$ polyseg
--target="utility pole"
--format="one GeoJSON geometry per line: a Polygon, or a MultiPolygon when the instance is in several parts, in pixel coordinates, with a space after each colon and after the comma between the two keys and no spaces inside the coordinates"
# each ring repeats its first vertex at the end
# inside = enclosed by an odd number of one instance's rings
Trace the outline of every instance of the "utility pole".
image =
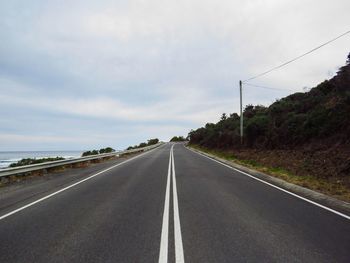
{"type": "Polygon", "coordinates": [[[240,132],[241,140],[241,144],[243,144],[243,118],[242,103],[242,82],[240,79],[239,83],[240,89],[240,132]]]}

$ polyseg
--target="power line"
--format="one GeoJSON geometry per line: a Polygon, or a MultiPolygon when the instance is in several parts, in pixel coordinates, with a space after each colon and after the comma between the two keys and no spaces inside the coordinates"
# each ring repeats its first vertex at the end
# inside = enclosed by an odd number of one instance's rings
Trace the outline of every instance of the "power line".
{"type": "Polygon", "coordinates": [[[313,49],[286,62],[280,65],[270,69],[266,71],[248,79],[244,80],[242,83],[246,84],[246,82],[257,78],[267,74],[273,71],[289,64],[311,53],[332,42],[350,33],[350,30],[320,45],[313,49]]]}
{"type": "Polygon", "coordinates": [[[287,89],[275,88],[264,86],[257,85],[248,83],[245,83],[246,86],[250,86],[260,88],[272,90],[284,91],[297,92],[296,90],[287,89]]]}

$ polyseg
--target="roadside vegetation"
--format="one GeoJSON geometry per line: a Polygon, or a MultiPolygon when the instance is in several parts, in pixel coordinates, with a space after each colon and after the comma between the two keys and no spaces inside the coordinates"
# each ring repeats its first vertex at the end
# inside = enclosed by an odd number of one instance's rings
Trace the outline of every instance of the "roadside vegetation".
{"type": "Polygon", "coordinates": [[[159,143],[159,139],[157,138],[153,138],[155,139],[150,139],[146,142],[148,143],[144,142],[140,143],[139,145],[131,146],[130,146],[126,149],[129,150],[141,148],[148,146],[154,145],[158,143],[159,143]]]}
{"type": "Polygon", "coordinates": [[[175,136],[169,141],[172,142],[182,142],[187,141],[185,140],[187,139],[182,136],[177,136],[179,137],[175,136]]]}
{"type": "MultiPolygon", "coordinates": [[[[293,172],[290,169],[276,165],[275,161],[272,158],[269,163],[261,162],[259,158],[253,154],[251,157],[247,155],[243,157],[239,155],[236,151],[225,150],[219,149],[210,149],[203,147],[195,145],[191,145],[190,147],[232,162],[264,173],[281,179],[294,184],[314,190],[339,199],[345,201],[350,202],[350,187],[346,184],[345,184],[337,178],[329,178],[314,176],[306,174],[302,174],[293,172]]],[[[248,150],[246,154],[251,154],[248,150]]]]}
{"type": "Polygon", "coordinates": [[[256,168],[262,167],[270,174],[283,174],[285,180],[295,182],[310,188],[340,196],[348,195],[350,191],[350,53],[346,65],[340,68],[336,75],[329,80],[324,81],[309,91],[304,93],[298,92],[276,101],[268,107],[260,105],[248,105],[244,110],[244,141],[242,146],[240,140],[240,116],[236,114],[222,114],[221,119],[216,123],[207,123],[204,127],[191,131],[188,136],[190,145],[211,151],[246,165],[252,165],[256,168]]]}
{"type": "Polygon", "coordinates": [[[114,149],[110,147],[105,147],[107,148],[103,148],[99,150],[96,150],[86,151],[82,153],[82,157],[87,156],[101,154],[115,152],[115,150],[114,149]]]}
{"type": "Polygon", "coordinates": [[[51,157],[49,158],[38,158],[40,159],[32,158],[26,158],[22,159],[19,161],[15,163],[10,164],[9,167],[13,168],[14,167],[24,166],[26,165],[37,164],[54,161],[64,160],[64,158],[62,157],[51,157]]]}

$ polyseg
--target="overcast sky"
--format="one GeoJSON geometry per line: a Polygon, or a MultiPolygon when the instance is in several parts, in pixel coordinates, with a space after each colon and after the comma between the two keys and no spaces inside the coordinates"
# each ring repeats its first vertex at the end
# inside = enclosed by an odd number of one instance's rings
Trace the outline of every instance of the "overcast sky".
{"type": "MultiPolygon", "coordinates": [[[[345,32],[350,30],[350,0],[247,0],[243,1],[227,0],[216,1],[202,0],[166,0],[94,1],[88,0],[76,1],[34,1],[0,0],[0,150],[82,150],[110,146],[121,149],[154,137],[167,140],[175,135],[186,135],[190,130],[218,120],[223,112],[230,113],[239,111],[238,81],[253,76],[307,51],[345,32]]],[[[335,74],[338,67],[344,65],[350,49],[350,34],[290,65],[256,80],[251,83],[287,90],[276,91],[244,86],[244,104],[260,104],[267,105],[295,91],[302,91],[304,87],[311,87],[335,74]]]]}

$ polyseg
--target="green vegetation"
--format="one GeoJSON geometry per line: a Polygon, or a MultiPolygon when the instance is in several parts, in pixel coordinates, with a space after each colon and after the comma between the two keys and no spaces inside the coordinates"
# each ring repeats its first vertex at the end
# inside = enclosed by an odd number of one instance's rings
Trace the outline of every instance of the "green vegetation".
{"type": "Polygon", "coordinates": [[[110,153],[115,151],[113,148],[109,147],[106,148],[102,149],[99,150],[100,155],[101,154],[106,153],[110,153]]]}
{"type": "MultiPolygon", "coordinates": [[[[289,148],[308,143],[312,140],[317,141],[328,140],[333,142],[342,143],[349,143],[350,137],[350,53],[346,65],[340,68],[336,76],[329,80],[326,80],[308,92],[304,93],[296,93],[281,99],[277,101],[268,107],[248,105],[244,110],[244,143],[243,147],[254,148],[271,149],[283,147],[289,148]]],[[[223,114],[220,121],[216,124],[210,123],[199,129],[193,130],[189,133],[190,143],[212,148],[226,149],[240,146],[240,135],[239,131],[240,119],[239,115],[235,114],[227,115],[223,114]]]]}
{"type": "Polygon", "coordinates": [[[175,136],[169,141],[172,142],[182,142],[187,140],[182,136],[177,136],[179,137],[175,136]]]}
{"type": "Polygon", "coordinates": [[[340,68],[334,77],[321,83],[309,91],[304,93],[298,92],[276,101],[268,107],[257,105],[250,105],[246,106],[243,113],[244,119],[244,139],[242,144],[240,139],[240,116],[236,113],[228,115],[223,114],[217,123],[208,123],[203,127],[195,130],[191,130],[188,136],[190,145],[213,152],[224,158],[267,173],[297,184],[329,194],[344,200],[350,200],[350,69],[350,53],[346,65],[340,68]]]}
{"type": "Polygon", "coordinates": [[[83,152],[82,157],[93,155],[108,153],[115,152],[115,150],[114,149],[110,147],[105,147],[107,148],[103,148],[99,150],[95,150],[83,152]]]}
{"type": "Polygon", "coordinates": [[[38,159],[32,158],[25,158],[21,160],[16,163],[11,163],[9,167],[16,167],[28,165],[37,164],[48,162],[56,161],[60,160],[64,160],[64,158],[62,157],[55,157],[51,158],[42,158],[38,159]]]}
{"type": "Polygon", "coordinates": [[[149,139],[147,143],[143,142],[138,145],[132,146],[130,146],[126,149],[129,150],[141,148],[148,146],[154,145],[158,143],[159,143],[159,139],[157,138],[153,138],[155,139],[149,139]]]}

